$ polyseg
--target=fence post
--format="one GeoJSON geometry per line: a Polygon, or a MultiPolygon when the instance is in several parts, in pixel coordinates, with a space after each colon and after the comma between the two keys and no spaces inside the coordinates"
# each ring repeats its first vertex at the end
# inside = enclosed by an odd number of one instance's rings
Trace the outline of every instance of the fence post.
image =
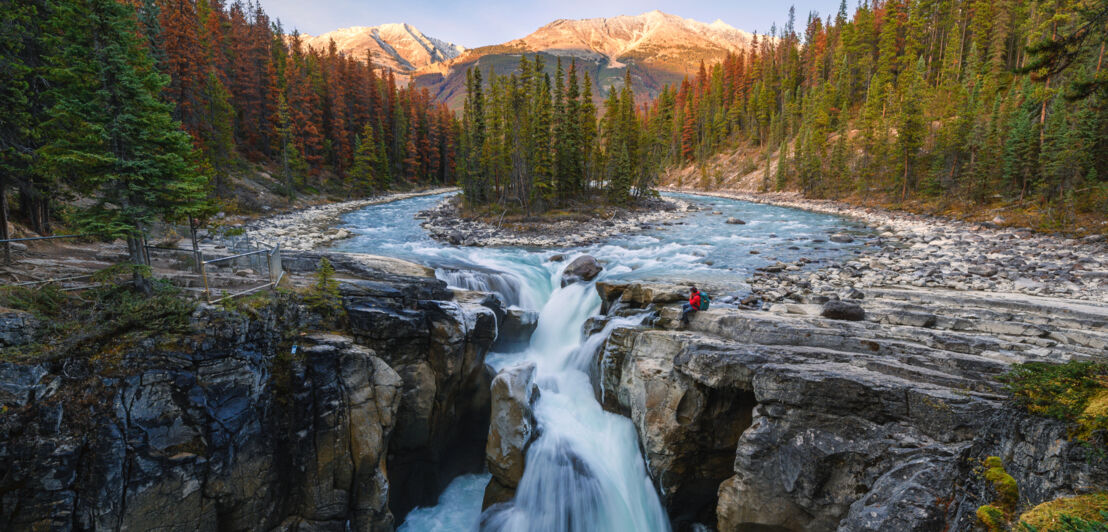
{"type": "Polygon", "coordinates": [[[206,264],[203,260],[203,255],[201,251],[197,251],[199,260],[198,265],[201,276],[203,281],[205,298],[208,303],[212,302],[211,301],[209,284],[206,272],[206,264]]]}
{"type": "Polygon", "coordinates": [[[274,284],[274,288],[281,277],[282,269],[282,265],[280,248],[280,244],[277,244],[268,255],[269,263],[269,270],[270,282],[274,284]]]}

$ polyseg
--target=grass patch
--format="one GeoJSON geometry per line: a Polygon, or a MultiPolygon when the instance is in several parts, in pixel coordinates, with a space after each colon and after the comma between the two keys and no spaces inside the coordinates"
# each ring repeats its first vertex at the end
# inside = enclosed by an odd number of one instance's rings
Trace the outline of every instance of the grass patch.
{"type": "Polygon", "coordinates": [[[1074,439],[1090,442],[1098,433],[1108,431],[1108,364],[1072,361],[1064,364],[1051,364],[1036,362],[1017,365],[1002,378],[1018,404],[1032,414],[1058,419],[1075,424],[1074,439]]]}
{"type": "Polygon", "coordinates": [[[39,287],[0,287],[0,306],[31,312],[40,322],[33,344],[4,350],[4,358],[29,361],[67,357],[79,357],[114,360],[126,350],[149,338],[184,334],[189,331],[190,317],[195,307],[193,302],[181,296],[179,289],[163,280],[151,280],[153,291],[150,295],[135,289],[131,281],[133,268],[115,266],[93,276],[102,285],[79,292],[64,292],[51,285],[39,287]]]}
{"type": "Polygon", "coordinates": [[[1108,493],[1102,493],[1062,498],[1043,503],[1020,516],[1020,532],[1108,532],[1108,493]]]}

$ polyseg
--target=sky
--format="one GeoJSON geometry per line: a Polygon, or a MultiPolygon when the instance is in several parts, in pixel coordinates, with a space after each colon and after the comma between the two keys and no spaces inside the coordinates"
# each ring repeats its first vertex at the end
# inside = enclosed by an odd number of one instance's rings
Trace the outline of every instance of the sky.
{"type": "MultiPolygon", "coordinates": [[[[402,22],[411,24],[429,36],[468,47],[496,44],[523,37],[540,27],[559,18],[570,19],[635,15],[656,9],[669,13],[709,23],[719,19],[739,29],[766,33],[775,21],[780,29],[784,24],[790,4],[795,5],[797,14],[797,31],[801,33],[808,13],[815,10],[824,18],[838,9],[840,0],[799,0],[790,3],[768,0],[656,0],[649,2],[630,0],[468,0],[454,1],[430,0],[262,0],[262,6],[272,18],[279,18],[287,32],[297,28],[301,33],[317,35],[336,29],[353,26],[373,26],[385,23],[402,22]]],[[[857,0],[850,0],[847,5],[852,10],[857,0]]]]}

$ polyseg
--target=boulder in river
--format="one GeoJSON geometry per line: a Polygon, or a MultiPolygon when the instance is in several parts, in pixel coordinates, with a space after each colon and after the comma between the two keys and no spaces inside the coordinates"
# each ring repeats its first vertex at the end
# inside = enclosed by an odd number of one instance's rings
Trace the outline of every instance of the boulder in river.
{"type": "Polygon", "coordinates": [[[536,367],[534,363],[526,363],[510,367],[502,371],[493,379],[491,387],[491,417],[486,448],[486,460],[491,477],[485,492],[483,508],[511,499],[523,475],[525,463],[525,450],[535,435],[534,431],[535,425],[532,406],[539,396],[539,390],[534,381],[536,367]]]}
{"type": "Polygon", "coordinates": [[[857,304],[836,300],[832,300],[825,303],[822,309],[821,316],[826,318],[839,320],[854,321],[860,321],[865,319],[865,312],[863,308],[857,304]]]}
{"type": "Polygon", "coordinates": [[[851,243],[855,240],[851,236],[843,233],[838,233],[833,235],[828,238],[831,242],[840,243],[851,243]]]}
{"type": "Polygon", "coordinates": [[[740,219],[733,217],[729,217],[726,221],[727,224],[738,225],[744,225],[747,223],[746,222],[740,219]]]}
{"type": "Polygon", "coordinates": [[[563,286],[579,281],[590,281],[596,278],[603,269],[599,262],[593,257],[589,255],[582,255],[570,263],[563,272],[561,285],[563,286]]]}

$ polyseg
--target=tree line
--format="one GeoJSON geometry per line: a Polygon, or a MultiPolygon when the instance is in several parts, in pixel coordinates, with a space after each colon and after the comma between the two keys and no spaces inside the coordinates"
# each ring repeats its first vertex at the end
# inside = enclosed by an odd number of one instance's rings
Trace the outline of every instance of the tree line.
{"type": "Polygon", "coordinates": [[[25,0],[0,4],[0,170],[1,239],[7,237],[9,195],[14,191],[19,217],[38,233],[49,233],[60,213],[87,233],[128,239],[133,255],[144,232],[156,221],[194,221],[212,213],[222,198],[233,194],[231,175],[252,163],[264,164],[279,176],[285,193],[329,190],[361,195],[399,185],[453,182],[458,123],[453,114],[424,91],[399,87],[391,71],[378,71],[367,58],[339,54],[333,42],[327,50],[305,49],[297,32],[286,35],[279,22],[272,22],[258,4],[215,0],[25,0]],[[86,199],[79,208],[69,199],[86,199]]]}
{"type": "Polygon", "coordinates": [[[507,75],[483,74],[478,67],[468,70],[459,141],[458,173],[465,199],[472,205],[484,206],[493,205],[530,214],[597,200],[625,205],[642,196],[652,194],[660,166],[654,163],[652,145],[645,116],[637,111],[629,73],[621,88],[610,87],[600,116],[591,91],[592,81],[588,72],[578,72],[576,62],[570,62],[568,70],[558,58],[552,74],[539,54],[532,58],[522,55],[517,70],[507,75]]]}
{"type": "Polygon", "coordinates": [[[1075,211],[1108,211],[1108,77],[1104,46],[1108,33],[1108,3],[1097,0],[863,0],[849,19],[845,0],[833,16],[809,15],[802,35],[794,28],[795,16],[791,8],[785,28],[756,38],[748,52],[730,56],[676,87],[666,88],[650,106],[650,114],[674,116],[666,129],[665,161],[667,165],[703,164],[711,155],[739,146],[755,151],[745,170],[764,169],[763,190],[796,188],[815,196],[867,195],[876,192],[898,200],[942,198],[981,203],[1003,200],[1027,202],[1033,200],[1060,219],[1075,211]]]}

